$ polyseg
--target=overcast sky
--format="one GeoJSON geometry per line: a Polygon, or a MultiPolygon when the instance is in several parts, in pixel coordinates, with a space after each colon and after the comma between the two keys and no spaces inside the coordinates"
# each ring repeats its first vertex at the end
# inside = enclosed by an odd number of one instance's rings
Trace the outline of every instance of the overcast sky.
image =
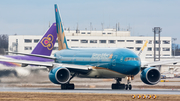
{"type": "Polygon", "coordinates": [[[65,28],[70,27],[71,30],[75,30],[78,22],[80,31],[86,29],[84,28],[90,29],[90,23],[92,23],[93,29],[102,30],[101,22],[102,24],[103,22],[104,28],[114,28],[119,21],[121,31],[122,30],[126,30],[130,25],[131,29],[131,35],[134,36],[144,35],[145,36],[153,36],[152,27],[161,27],[162,29],[161,36],[165,36],[179,39],[175,42],[180,44],[180,0],[87,0],[29,0],[0,0],[0,34],[6,34],[11,35],[15,34],[22,35],[24,34],[27,35],[31,34],[36,35],[43,35],[48,28],[49,24],[55,22],[54,9],[54,4],[58,4],[61,15],[65,28]]]}

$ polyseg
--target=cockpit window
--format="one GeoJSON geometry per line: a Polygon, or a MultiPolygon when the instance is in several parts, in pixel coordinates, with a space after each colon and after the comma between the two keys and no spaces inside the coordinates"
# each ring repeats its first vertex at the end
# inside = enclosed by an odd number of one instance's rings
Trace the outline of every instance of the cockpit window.
{"type": "Polygon", "coordinates": [[[137,57],[135,58],[131,57],[127,57],[126,59],[125,57],[125,61],[138,61],[141,60],[137,57]]]}

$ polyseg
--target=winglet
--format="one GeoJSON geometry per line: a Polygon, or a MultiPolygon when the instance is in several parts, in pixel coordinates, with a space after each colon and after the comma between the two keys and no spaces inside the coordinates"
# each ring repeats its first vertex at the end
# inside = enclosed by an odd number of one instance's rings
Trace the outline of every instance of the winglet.
{"type": "Polygon", "coordinates": [[[139,56],[140,56],[143,50],[147,47],[148,41],[147,39],[140,51],[138,55],[139,56]]]}
{"type": "Polygon", "coordinates": [[[55,13],[56,23],[57,30],[58,44],[58,50],[67,49],[68,49],[68,47],[66,39],[64,32],[64,31],[61,19],[58,8],[57,4],[54,5],[55,9],[55,13]]]}

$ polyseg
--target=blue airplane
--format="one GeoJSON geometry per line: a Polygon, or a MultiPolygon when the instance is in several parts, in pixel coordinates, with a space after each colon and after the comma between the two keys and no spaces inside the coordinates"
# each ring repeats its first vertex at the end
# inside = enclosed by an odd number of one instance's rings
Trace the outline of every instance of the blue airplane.
{"type": "MultiPolygon", "coordinates": [[[[8,61],[25,64],[32,65],[46,66],[49,70],[49,78],[52,83],[61,85],[61,89],[74,89],[75,87],[73,83],[70,83],[71,79],[76,76],[78,77],[87,78],[114,78],[116,81],[116,83],[112,84],[111,88],[114,89],[123,89],[130,90],[132,89],[131,80],[133,80],[135,75],[137,75],[141,70],[141,80],[146,84],[152,85],[157,84],[160,80],[161,75],[160,74],[159,70],[154,67],[156,65],[151,65],[152,67],[145,66],[141,67],[141,61],[139,55],[138,55],[132,51],[126,48],[83,48],[85,49],[81,48],[74,49],[68,47],[66,40],[62,23],[57,5],[56,3],[55,6],[55,14],[56,22],[57,34],[58,42],[59,46],[58,47],[59,51],[54,54],[54,57],[39,55],[38,54],[37,57],[46,58],[54,60],[54,63],[34,62],[19,60],[13,60],[3,59],[5,60],[0,59],[0,61],[8,61]],[[127,83],[125,84],[121,82],[122,78],[127,78],[127,83]]],[[[23,55],[27,55],[29,54],[25,54],[23,55]]]]}

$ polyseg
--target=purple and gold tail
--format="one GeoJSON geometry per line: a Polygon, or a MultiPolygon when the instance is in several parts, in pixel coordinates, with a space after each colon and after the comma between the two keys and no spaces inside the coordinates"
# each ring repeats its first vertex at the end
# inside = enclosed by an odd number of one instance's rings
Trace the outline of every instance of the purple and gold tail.
{"type": "Polygon", "coordinates": [[[35,54],[42,55],[50,56],[52,51],[57,38],[57,36],[56,23],[53,23],[52,25],[42,38],[38,43],[34,49],[31,53],[31,54],[35,54]]]}
{"type": "Polygon", "coordinates": [[[62,23],[59,12],[57,5],[58,4],[53,5],[55,6],[55,13],[56,23],[57,27],[56,25],[57,29],[57,33],[58,41],[58,50],[67,49],[68,49],[68,47],[66,39],[64,32],[63,26],[62,23]]]}

